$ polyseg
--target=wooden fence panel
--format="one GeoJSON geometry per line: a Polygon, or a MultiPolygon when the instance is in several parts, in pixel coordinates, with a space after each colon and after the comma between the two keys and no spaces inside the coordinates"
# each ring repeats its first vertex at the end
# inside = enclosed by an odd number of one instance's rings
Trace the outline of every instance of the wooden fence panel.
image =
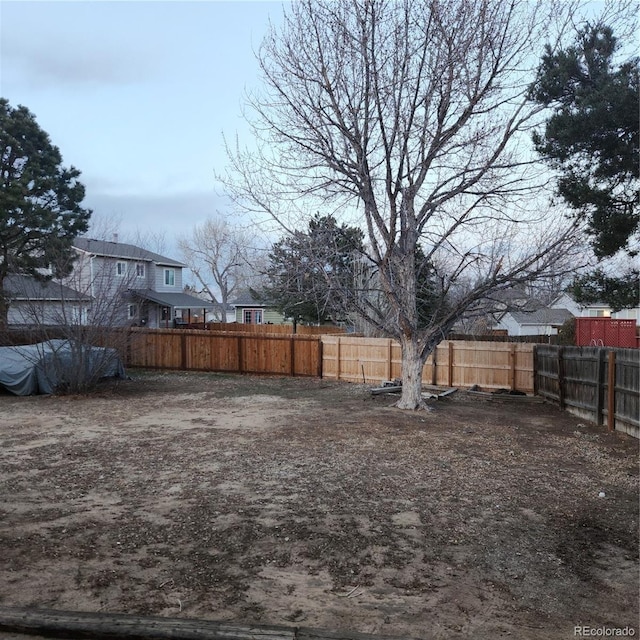
{"type": "Polygon", "coordinates": [[[169,369],[255,373],[308,376],[320,376],[320,337],[277,334],[263,334],[239,332],[218,332],[196,330],[132,328],[129,332],[128,346],[123,357],[127,366],[169,369]]]}
{"type": "Polygon", "coordinates": [[[600,425],[606,423],[610,429],[620,430],[636,437],[640,437],[640,351],[636,349],[614,349],[598,347],[559,347],[540,345],[535,347],[535,377],[536,393],[559,404],[561,408],[600,425]]]}
{"type": "Polygon", "coordinates": [[[220,336],[202,332],[194,334],[189,334],[184,339],[186,343],[186,361],[183,368],[190,370],[213,371],[239,371],[239,364],[237,338],[230,336],[220,336]]]}
{"type": "Polygon", "coordinates": [[[535,388],[535,393],[551,400],[559,402],[560,398],[559,387],[559,361],[557,355],[557,349],[553,347],[544,345],[546,346],[537,346],[534,350],[535,388]]]}
{"type": "MultiPolygon", "coordinates": [[[[346,328],[329,325],[311,326],[307,325],[296,325],[296,335],[309,335],[316,336],[333,334],[346,335],[346,328]]],[[[286,325],[291,328],[292,325],[286,325]]]]}
{"type": "Polygon", "coordinates": [[[310,335],[317,336],[327,334],[347,334],[344,328],[331,325],[311,326],[298,324],[295,328],[295,333],[293,324],[260,324],[226,323],[207,323],[206,327],[200,326],[200,329],[205,328],[211,331],[218,332],[237,332],[257,334],[281,334],[310,335]]]}
{"type": "Polygon", "coordinates": [[[289,334],[293,333],[293,326],[290,324],[261,324],[227,323],[207,323],[207,329],[218,333],[225,332],[241,333],[260,334],[289,334]]]}
{"type": "Polygon", "coordinates": [[[182,343],[179,331],[169,330],[156,330],[132,329],[130,341],[131,346],[129,352],[125,357],[126,366],[157,368],[180,369],[182,364],[182,343]]]}
{"type": "Polygon", "coordinates": [[[292,341],[292,346],[294,349],[292,358],[293,362],[293,375],[300,376],[312,376],[322,377],[322,358],[321,356],[322,344],[319,339],[297,339],[292,341]]]}
{"type": "MultiPolygon", "coordinates": [[[[475,385],[489,389],[505,388],[516,389],[529,393],[533,391],[533,346],[529,344],[515,344],[492,342],[444,341],[428,359],[423,370],[423,383],[445,386],[470,387],[475,385]]],[[[398,343],[389,339],[342,336],[323,336],[323,377],[359,382],[376,383],[401,377],[401,349],[398,343]]]]}
{"type": "Polygon", "coordinates": [[[243,338],[243,371],[249,373],[275,373],[285,375],[290,372],[290,364],[291,360],[290,343],[288,339],[279,340],[269,339],[265,339],[262,337],[252,336],[243,338]]]}
{"type": "Polygon", "coordinates": [[[615,411],[616,429],[620,429],[636,437],[640,437],[640,349],[616,349],[615,368],[615,411]]]}

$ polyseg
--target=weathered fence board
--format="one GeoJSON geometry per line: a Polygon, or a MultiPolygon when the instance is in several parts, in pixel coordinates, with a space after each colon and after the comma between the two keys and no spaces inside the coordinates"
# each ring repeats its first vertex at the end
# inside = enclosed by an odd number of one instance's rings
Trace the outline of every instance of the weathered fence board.
{"type": "Polygon", "coordinates": [[[536,393],[559,404],[561,408],[598,424],[607,424],[609,428],[623,431],[636,437],[640,437],[640,349],[616,349],[597,347],[558,347],[538,344],[535,348],[535,374],[536,393]]]}
{"type": "MultiPolygon", "coordinates": [[[[492,342],[443,341],[427,360],[423,372],[423,383],[461,387],[479,386],[485,389],[505,388],[533,393],[533,345],[492,342]]],[[[379,338],[365,338],[346,336],[323,336],[322,377],[356,382],[377,383],[401,377],[401,349],[399,343],[389,339],[379,338]]]]}

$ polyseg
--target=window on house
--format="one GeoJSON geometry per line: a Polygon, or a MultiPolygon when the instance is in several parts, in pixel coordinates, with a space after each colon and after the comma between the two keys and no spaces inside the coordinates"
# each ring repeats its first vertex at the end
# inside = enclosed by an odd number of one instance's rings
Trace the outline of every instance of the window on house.
{"type": "Polygon", "coordinates": [[[126,275],[126,263],[124,262],[120,262],[120,261],[116,263],[116,275],[122,277],[126,275]]]}
{"type": "Polygon", "coordinates": [[[173,269],[165,269],[164,272],[164,284],[167,286],[175,286],[175,270],[173,269]]]}
{"type": "Polygon", "coordinates": [[[138,313],[138,305],[136,304],[129,304],[128,307],[128,317],[129,319],[133,319],[137,317],[138,313]]]}
{"type": "Polygon", "coordinates": [[[136,276],[140,278],[144,277],[145,273],[145,265],[142,263],[137,263],[136,266],[136,276]]]}
{"type": "Polygon", "coordinates": [[[258,309],[244,309],[244,324],[262,324],[262,310],[258,309]]]}

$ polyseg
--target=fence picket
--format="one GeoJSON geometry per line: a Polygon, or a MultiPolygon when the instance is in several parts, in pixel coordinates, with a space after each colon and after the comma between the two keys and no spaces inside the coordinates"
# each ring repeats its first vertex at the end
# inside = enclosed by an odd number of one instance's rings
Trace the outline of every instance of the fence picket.
{"type": "Polygon", "coordinates": [[[569,412],[601,425],[606,421],[607,428],[625,432],[635,437],[640,437],[640,349],[617,349],[605,347],[558,347],[538,344],[535,348],[536,358],[535,383],[537,394],[564,406],[569,412]]]}

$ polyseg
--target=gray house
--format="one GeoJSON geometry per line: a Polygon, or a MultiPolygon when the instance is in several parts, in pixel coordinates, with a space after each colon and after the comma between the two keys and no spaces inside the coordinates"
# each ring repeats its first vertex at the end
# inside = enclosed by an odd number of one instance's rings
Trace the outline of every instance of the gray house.
{"type": "Polygon", "coordinates": [[[14,274],[10,274],[5,278],[3,288],[10,300],[8,315],[8,324],[13,326],[20,325],[45,325],[86,324],[92,303],[91,297],[55,280],[39,280],[30,276],[14,274]]]}
{"type": "Polygon", "coordinates": [[[546,307],[531,311],[508,311],[503,313],[493,328],[499,330],[506,330],[508,335],[512,336],[535,335],[557,335],[559,328],[568,320],[575,316],[566,308],[552,308],[546,307]]]}
{"type": "Polygon", "coordinates": [[[183,269],[187,266],[175,260],[130,244],[82,238],[78,238],[72,243],[78,255],[72,275],[67,279],[66,284],[91,296],[94,304],[88,322],[126,325],[171,328],[192,322],[203,322],[206,314],[214,305],[183,292],[183,269]]]}

